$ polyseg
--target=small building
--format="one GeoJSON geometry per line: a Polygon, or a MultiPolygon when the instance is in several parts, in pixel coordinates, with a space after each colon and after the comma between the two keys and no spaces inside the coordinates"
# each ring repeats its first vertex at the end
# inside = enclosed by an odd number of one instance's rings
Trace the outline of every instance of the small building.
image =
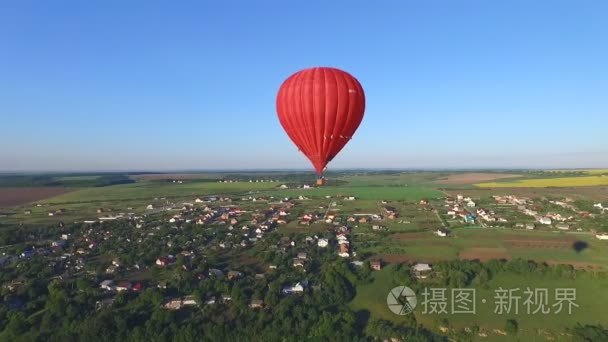
{"type": "Polygon", "coordinates": [[[263,308],[264,304],[263,300],[259,299],[254,299],[250,301],[249,306],[251,308],[255,309],[259,308],[263,308]]]}
{"type": "Polygon", "coordinates": [[[564,223],[557,223],[556,226],[557,229],[562,230],[569,230],[569,228],[570,228],[568,224],[564,223]]]}
{"type": "Polygon", "coordinates": [[[371,269],[377,271],[381,270],[381,261],[375,260],[373,261],[371,261],[370,264],[371,269]]]}
{"type": "Polygon", "coordinates": [[[536,227],[535,226],[533,223],[527,223],[525,226],[526,229],[528,230],[532,230],[536,227]]]}
{"type": "Polygon", "coordinates": [[[228,281],[229,280],[235,280],[241,278],[243,274],[241,272],[237,271],[229,271],[227,274],[228,281]]]}
{"type": "Polygon", "coordinates": [[[327,247],[329,243],[327,239],[322,238],[320,239],[319,239],[317,243],[318,247],[322,247],[323,248],[327,247]]]}
{"type": "Polygon", "coordinates": [[[446,228],[440,228],[435,231],[436,235],[440,237],[448,237],[450,233],[446,228]]]}
{"type": "Polygon", "coordinates": [[[300,252],[297,254],[297,258],[300,259],[306,260],[307,258],[307,253],[305,252],[300,252]]]}
{"type": "Polygon", "coordinates": [[[595,235],[596,238],[600,240],[608,240],[608,233],[599,233],[595,235]]]}
{"type": "Polygon", "coordinates": [[[305,265],[305,263],[303,259],[295,258],[293,260],[293,267],[304,267],[305,265]]]}
{"type": "Polygon", "coordinates": [[[108,291],[112,291],[116,288],[114,288],[114,284],[113,280],[105,280],[100,283],[100,288],[101,288],[108,291]]]}
{"type": "Polygon", "coordinates": [[[132,284],[130,282],[126,281],[122,281],[117,284],[115,289],[119,292],[124,291],[128,291],[132,288],[132,284]]]}
{"type": "Polygon", "coordinates": [[[293,285],[289,285],[282,288],[281,293],[284,294],[288,295],[291,294],[300,294],[304,292],[304,287],[298,282],[297,284],[293,285]]]}
{"type": "Polygon", "coordinates": [[[416,278],[420,279],[424,279],[428,277],[432,271],[432,267],[428,264],[424,263],[416,263],[411,269],[412,272],[416,278]]]}

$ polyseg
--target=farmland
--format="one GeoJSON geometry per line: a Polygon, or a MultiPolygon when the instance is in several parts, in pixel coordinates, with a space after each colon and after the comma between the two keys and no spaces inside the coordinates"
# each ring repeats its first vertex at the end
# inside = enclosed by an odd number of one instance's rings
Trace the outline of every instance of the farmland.
{"type": "Polygon", "coordinates": [[[572,187],[593,186],[608,185],[608,177],[603,175],[601,176],[592,176],[570,177],[562,177],[539,179],[530,179],[495,182],[490,182],[476,183],[475,186],[486,188],[506,188],[529,187],[535,188],[556,187],[572,187]]]}

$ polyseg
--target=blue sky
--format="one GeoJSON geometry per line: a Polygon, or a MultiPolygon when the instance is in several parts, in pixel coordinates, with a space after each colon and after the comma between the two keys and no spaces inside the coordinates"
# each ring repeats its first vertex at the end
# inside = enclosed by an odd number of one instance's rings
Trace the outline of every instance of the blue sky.
{"type": "Polygon", "coordinates": [[[309,163],[290,142],[277,121],[274,97],[282,81],[296,70],[312,66],[334,66],[348,71],[360,80],[367,94],[366,116],[354,138],[329,168],[373,167],[412,168],[608,167],[608,20],[608,2],[604,1],[241,1],[4,1],[0,1],[0,170],[83,170],[257,168],[310,168],[309,163]]]}

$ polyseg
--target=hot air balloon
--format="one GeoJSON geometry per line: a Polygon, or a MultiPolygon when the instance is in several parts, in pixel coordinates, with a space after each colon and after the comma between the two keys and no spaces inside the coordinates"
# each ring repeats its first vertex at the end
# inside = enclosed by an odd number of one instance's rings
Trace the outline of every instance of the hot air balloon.
{"type": "Polygon", "coordinates": [[[328,163],[338,154],[352,137],[362,121],[365,108],[365,97],[363,89],[358,80],[348,73],[339,69],[327,67],[316,67],[298,71],[285,80],[278,91],[276,105],[279,121],[289,137],[297,147],[311,162],[320,177],[328,163]]]}

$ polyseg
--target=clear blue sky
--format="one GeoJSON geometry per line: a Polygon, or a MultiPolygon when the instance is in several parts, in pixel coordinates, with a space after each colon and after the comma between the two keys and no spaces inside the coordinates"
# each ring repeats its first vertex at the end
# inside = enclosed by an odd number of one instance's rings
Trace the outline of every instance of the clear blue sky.
{"type": "Polygon", "coordinates": [[[0,170],[78,170],[240,168],[310,168],[307,160],[293,147],[277,121],[274,96],[282,81],[294,71],[311,66],[333,66],[345,69],[358,78],[366,91],[367,107],[364,120],[353,140],[331,164],[330,168],[371,167],[416,168],[509,167],[608,167],[608,1],[487,1],[277,1],[56,1],[0,0],[0,170]]]}

